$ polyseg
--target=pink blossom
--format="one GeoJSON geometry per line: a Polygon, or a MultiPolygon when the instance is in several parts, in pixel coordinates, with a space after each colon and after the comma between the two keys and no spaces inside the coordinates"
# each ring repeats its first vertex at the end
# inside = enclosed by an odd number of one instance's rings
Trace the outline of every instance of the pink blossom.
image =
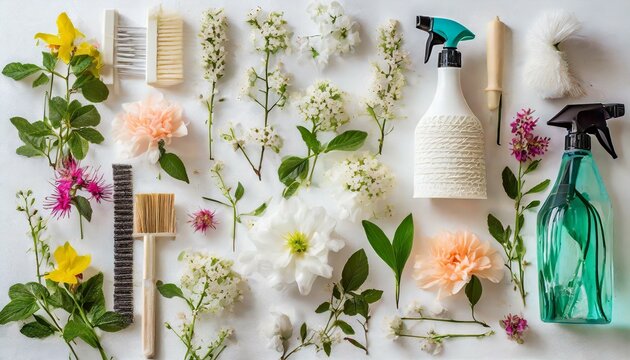
{"type": "Polygon", "coordinates": [[[87,181],[85,188],[90,194],[92,199],[96,200],[97,203],[100,203],[103,199],[103,201],[107,201],[111,200],[112,192],[112,186],[105,183],[103,179],[103,175],[95,174],[87,181]]]}
{"type": "Polygon", "coordinates": [[[539,119],[538,118],[534,119],[532,115],[534,111],[530,109],[522,109],[517,115],[515,119],[511,124],[511,131],[514,136],[510,142],[512,155],[520,162],[526,162],[534,159],[544,154],[548,147],[550,138],[546,137],[542,137],[533,133],[539,119]]]}
{"type": "Polygon", "coordinates": [[[70,212],[71,208],[71,203],[72,199],[70,191],[71,191],[71,188],[67,186],[67,183],[63,183],[56,186],[54,194],[46,198],[45,207],[46,208],[51,210],[51,213],[54,217],[61,218],[68,216],[70,212]]]}
{"type": "Polygon", "coordinates": [[[206,209],[201,209],[196,212],[189,215],[190,219],[189,223],[193,226],[195,232],[201,232],[205,234],[209,228],[216,229],[216,226],[218,223],[215,218],[215,214],[213,211],[206,209]]]}
{"type": "Polygon", "coordinates": [[[504,319],[500,321],[500,326],[505,330],[507,335],[509,339],[515,341],[520,344],[524,344],[524,337],[525,333],[529,328],[527,320],[522,317],[518,315],[508,314],[504,319]]]}

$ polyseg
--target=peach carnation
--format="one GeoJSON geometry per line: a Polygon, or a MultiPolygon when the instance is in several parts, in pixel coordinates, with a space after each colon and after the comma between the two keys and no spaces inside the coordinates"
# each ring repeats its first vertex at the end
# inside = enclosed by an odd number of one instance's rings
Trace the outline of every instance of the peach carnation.
{"type": "Polygon", "coordinates": [[[159,160],[160,154],[158,146],[159,141],[163,140],[167,146],[173,137],[181,137],[187,135],[187,128],[182,116],[182,109],[180,105],[165,100],[161,92],[147,96],[143,101],[128,103],[122,105],[124,111],[116,116],[113,122],[113,134],[116,142],[123,146],[122,153],[128,158],[134,158],[146,154],[151,163],[155,163],[159,160]]]}
{"type": "Polygon", "coordinates": [[[481,279],[486,279],[498,284],[504,275],[503,262],[501,255],[486,241],[480,240],[475,234],[468,232],[444,232],[429,240],[429,249],[415,256],[414,271],[414,278],[420,288],[425,289],[433,288],[438,290],[438,299],[456,294],[469,282],[473,275],[481,279]]]}

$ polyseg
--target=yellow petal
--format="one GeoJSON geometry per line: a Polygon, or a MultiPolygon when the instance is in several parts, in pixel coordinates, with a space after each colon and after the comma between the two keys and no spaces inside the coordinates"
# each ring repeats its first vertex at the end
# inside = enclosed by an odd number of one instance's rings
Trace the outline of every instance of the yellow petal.
{"type": "Polygon", "coordinates": [[[89,255],[85,255],[83,256],[77,256],[71,263],[66,270],[69,274],[77,275],[82,273],[87,269],[91,262],[91,256],[89,255]]]}
{"type": "Polygon", "coordinates": [[[65,12],[59,15],[57,19],[57,24],[59,36],[64,43],[72,43],[77,35],[77,33],[83,35],[75,29],[73,23],[65,12]]]}
{"type": "Polygon", "coordinates": [[[58,36],[51,34],[42,33],[38,33],[33,37],[36,39],[40,39],[45,42],[51,45],[61,45],[61,40],[58,36]]]}
{"type": "Polygon", "coordinates": [[[70,274],[60,269],[56,269],[46,274],[45,278],[58,283],[75,284],[77,284],[78,281],[75,275],[70,274]]]}
{"type": "Polygon", "coordinates": [[[60,269],[67,268],[74,260],[78,256],[76,251],[67,241],[63,246],[59,246],[55,251],[53,255],[60,269]]]}

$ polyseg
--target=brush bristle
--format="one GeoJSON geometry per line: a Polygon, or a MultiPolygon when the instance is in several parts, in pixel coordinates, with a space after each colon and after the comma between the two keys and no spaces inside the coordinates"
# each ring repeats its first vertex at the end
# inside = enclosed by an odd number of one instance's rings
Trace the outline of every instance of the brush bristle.
{"type": "Polygon", "coordinates": [[[159,84],[164,86],[177,84],[183,82],[183,21],[181,17],[177,15],[162,15],[158,17],[157,36],[157,44],[156,77],[159,84]]]}
{"type": "Polygon", "coordinates": [[[133,322],[133,218],[133,192],[132,169],[130,165],[122,164],[113,164],[114,196],[114,310],[120,314],[124,315],[130,322],[133,322]]]}
{"type": "Polygon", "coordinates": [[[175,233],[175,220],[174,194],[169,194],[151,193],[149,194],[139,194],[135,195],[134,215],[134,233],[139,234],[171,233],[175,233]]]}

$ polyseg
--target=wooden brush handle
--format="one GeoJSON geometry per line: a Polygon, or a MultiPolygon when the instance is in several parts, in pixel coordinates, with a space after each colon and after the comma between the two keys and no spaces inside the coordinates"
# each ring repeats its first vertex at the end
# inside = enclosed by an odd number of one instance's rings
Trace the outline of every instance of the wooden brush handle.
{"type": "Polygon", "coordinates": [[[487,51],[487,64],[488,86],[486,89],[487,94],[488,106],[490,110],[498,109],[502,88],[503,59],[504,37],[504,25],[497,17],[488,24],[487,51]]]}
{"type": "Polygon", "coordinates": [[[156,238],[154,234],[144,234],[144,258],[143,281],[143,305],[142,328],[142,340],[143,352],[146,358],[153,358],[155,350],[155,298],[156,294],[155,277],[155,242],[156,238]]]}

